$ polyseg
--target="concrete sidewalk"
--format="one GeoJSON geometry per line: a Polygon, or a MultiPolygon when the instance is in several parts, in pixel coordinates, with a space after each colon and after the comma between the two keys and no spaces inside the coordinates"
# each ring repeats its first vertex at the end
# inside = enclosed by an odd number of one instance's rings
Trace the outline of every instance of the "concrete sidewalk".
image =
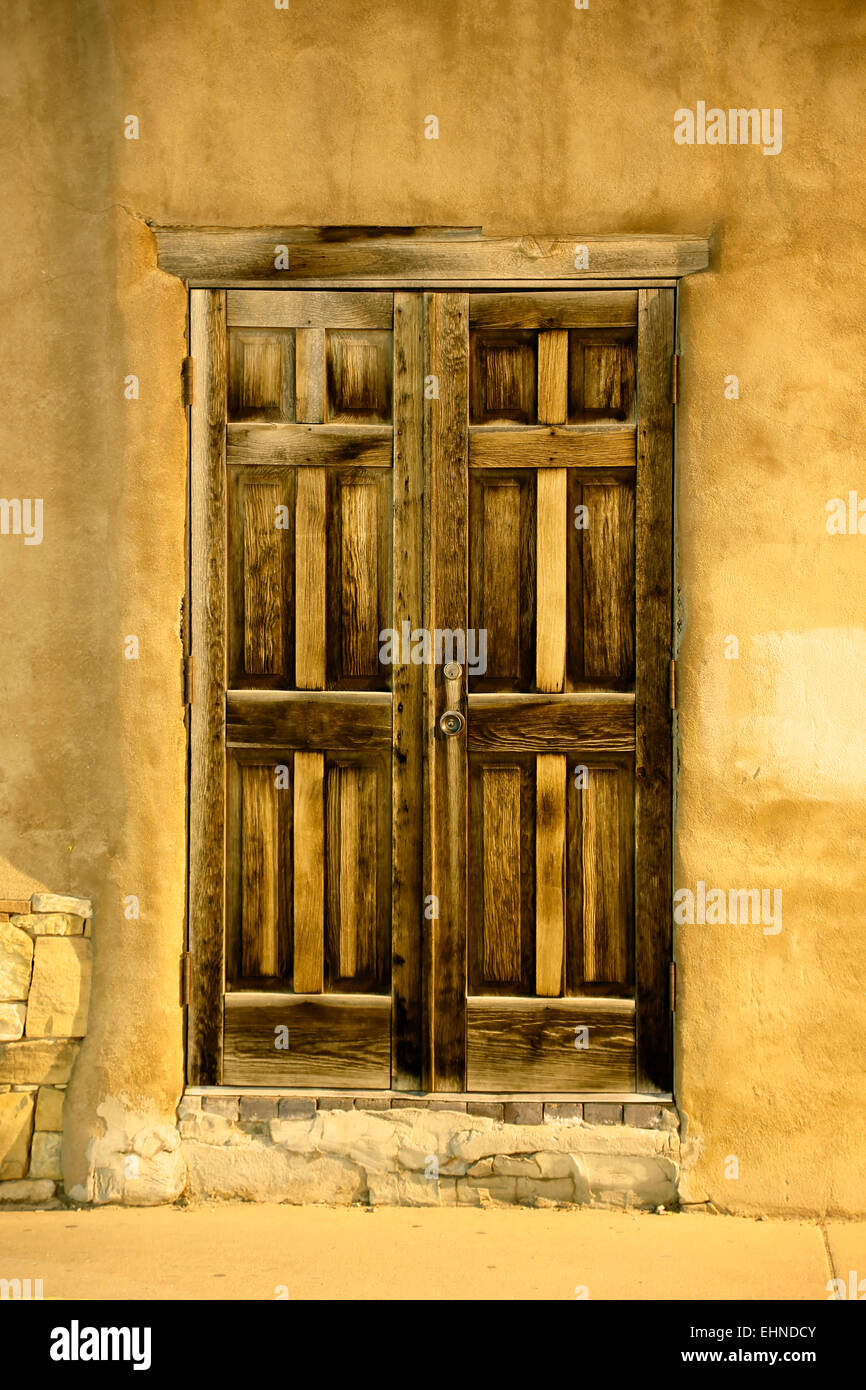
{"type": "Polygon", "coordinates": [[[770,1221],[692,1213],[652,1215],[589,1210],[340,1208],[224,1204],[186,1208],[21,1211],[0,1214],[0,1278],[42,1278],[45,1299],[201,1299],[267,1300],[287,1294],[291,1299],[362,1300],[514,1299],[574,1300],[581,1286],[592,1300],[829,1299],[828,1280],[866,1269],[866,1224],[770,1221]]]}

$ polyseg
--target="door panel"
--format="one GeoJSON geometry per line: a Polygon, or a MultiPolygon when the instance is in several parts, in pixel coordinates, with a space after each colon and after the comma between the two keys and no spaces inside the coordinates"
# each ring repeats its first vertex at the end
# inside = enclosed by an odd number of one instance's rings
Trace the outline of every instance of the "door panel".
{"type": "Polygon", "coordinates": [[[670,714],[667,699],[671,609],[671,411],[672,291],[509,292],[192,291],[193,342],[204,363],[204,399],[193,409],[193,650],[205,652],[192,717],[191,906],[194,976],[190,1061],[193,1079],[227,1084],[491,1092],[659,1091],[669,1087],[670,714]],[[486,634],[486,665],[474,670],[459,645],[469,628],[486,634]],[[432,648],[429,660],[412,647],[422,628],[432,648]]]}

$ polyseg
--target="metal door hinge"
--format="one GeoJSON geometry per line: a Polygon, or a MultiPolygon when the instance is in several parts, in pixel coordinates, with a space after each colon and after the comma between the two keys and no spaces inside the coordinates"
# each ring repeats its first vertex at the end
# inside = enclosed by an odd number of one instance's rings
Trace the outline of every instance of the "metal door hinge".
{"type": "Polygon", "coordinates": [[[670,709],[673,713],[677,708],[676,669],[676,660],[671,658],[669,672],[669,697],[670,709]]]}
{"type": "Polygon", "coordinates": [[[670,1010],[672,1014],[676,1011],[676,962],[672,961],[670,964],[670,1010]]]}
{"type": "Polygon", "coordinates": [[[193,655],[190,651],[186,656],[184,660],[184,702],[185,706],[191,706],[193,702],[193,655]]]}
{"type": "Polygon", "coordinates": [[[181,1006],[185,1007],[189,1005],[191,996],[191,956],[189,951],[185,951],[181,954],[180,961],[181,969],[180,992],[180,998],[181,1006]]]}
{"type": "Polygon", "coordinates": [[[679,354],[674,353],[672,357],[672,402],[675,406],[678,402],[678,372],[679,354]]]}
{"type": "Polygon", "coordinates": [[[194,379],[193,375],[194,361],[191,356],[186,356],[183,360],[181,370],[182,400],[184,408],[192,406],[194,398],[194,379]]]}

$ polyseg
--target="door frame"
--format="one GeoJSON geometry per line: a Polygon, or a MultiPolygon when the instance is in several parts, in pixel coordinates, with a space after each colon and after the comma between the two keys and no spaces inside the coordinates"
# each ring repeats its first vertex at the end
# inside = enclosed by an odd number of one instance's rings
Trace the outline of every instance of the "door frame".
{"type": "MultiPolygon", "coordinates": [[[[643,692],[636,690],[636,899],[653,905],[635,939],[636,1033],[636,1094],[669,1095],[673,1079],[672,993],[673,726],[660,729],[674,655],[673,612],[674,407],[676,394],[676,290],[680,279],[709,266],[709,239],[702,236],[485,237],[479,228],[370,227],[190,228],[154,226],[158,268],[181,279],[187,289],[210,289],[207,314],[190,317],[189,356],[183,365],[184,403],[190,406],[187,615],[197,603],[211,616],[206,651],[189,651],[190,622],[184,622],[184,657],[190,706],[186,952],[184,956],[188,1085],[214,1086],[220,1083],[224,922],[223,857],[201,850],[218,837],[198,834],[208,813],[207,789],[222,777],[222,710],[213,674],[225,661],[225,563],[221,528],[207,522],[224,504],[226,313],[224,291],[235,288],[463,290],[628,289],[669,292],[639,295],[636,532],[636,656],[645,655],[643,692]],[[666,766],[649,768],[641,757],[658,737],[670,738],[666,766]],[[651,545],[654,524],[667,538],[661,547],[651,545]],[[667,631],[670,650],[657,639],[667,631]],[[642,457],[656,468],[640,470],[642,457]],[[640,389],[643,338],[644,388],[640,389]]],[[[424,827],[424,883],[436,878],[437,843],[424,827]]],[[[417,1068],[406,1060],[404,1085],[412,1082],[417,1068]]],[[[427,1026],[435,1028],[435,1011],[427,1011],[427,1026]]]]}

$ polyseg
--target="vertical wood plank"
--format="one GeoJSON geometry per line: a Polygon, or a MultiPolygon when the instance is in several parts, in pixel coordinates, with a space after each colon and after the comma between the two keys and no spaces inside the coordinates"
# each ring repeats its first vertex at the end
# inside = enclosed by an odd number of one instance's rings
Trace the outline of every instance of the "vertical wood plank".
{"type": "MultiPolygon", "coordinates": [[[[425,669],[419,664],[397,662],[392,669],[393,717],[392,798],[392,900],[391,933],[393,1012],[392,1088],[417,1091],[422,1085],[422,1020],[421,1016],[423,755],[422,726],[425,669]]],[[[394,296],[394,348],[393,567],[393,626],[399,633],[407,622],[411,631],[421,626],[424,618],[422,603],[423,526],[422,501],[424,478],[423,435],[424,301],[420,293],[397,292],[394,296]]]]}
{"type": "Polygon", "coordinates": [[[246,673],[263,675],[281,673],[284,663],[283,641],[284,625],[281,543],[282,532],[276,529],[277,508],[280,503],[280,487],[275,483],[248,483],[243,491],[244,664],[246,673]]]}
{"type": "Polygon", "coordinates": [[[324,418],[325,380],[325,331],[321,328],[298,328],[296,332],[295,359],[295,377],[296,421],[306,423],[322,423],[324,418]]]}
{"type": "Polygon", "coordinates": [[[563,975],[565,944],[565,899],[564,895],[566,760],[565,756],[543,754],[536,758],[536,970],[535,987],[537,996],[555,997],[563,994],[563,975]]]}
{"type": "Polygon", "coordinates": [[[379,511],[378,488],[374,483],[344,483],[340,490],[341,524],[341,670],[345,677],[378,675],[379,589],[379,511]]]}
{"type": "Polygon", "coordinates": [[[478,538],[483,552],[483,624],[488,633],[488,675],[517,683],[520,676],[520,630],[521,575],[520,486],[516,481],[489,483],[483,478],[483,521],[481,534],[478,538]]]}
{"type": "Polygon", "coordinates": [[[225,543],[226,479],[225,456],[227,373],[226,292],[194,289],[190,296],[190,351],[197,364],[198,387],[191,410],[190,584],[191,600],[191,650],[194,657],[190,752],[190,863],[188,926],[192,973],[188,1028],[188,1078],[191,1085],[217,1085],[221,1082],[225,888],[225,779],[224,720],[226,668],[226,566],[225,543]]]}
{"type": "Polygon", "coordinates": [[[517,767],[491,767],[482,769],[483,862],[483,977],[485,981],[517,984],[521,983],[521,769],[517,767]]]}
{"type": "Polygon", "coordinates": [[[377,848],[376,843],[376,777],[373,768],[343,766],[340,777],[339,948],[339,969],[341,978],[350,979],[376,975],[376,921],[377,917],[376,886],[377,848]]]}
{"type": "Polygon", "coordinates": [[[324,754],[295,752],[294,757],[294,913],[293,921],[294,963],[293,983],[295,993],[318,993],[323,991],[324,968],[324,754]]]}
{"type": "MultiPolygon", "coordinates": [[[[436,895],[439,917],[429,920],[431,965],[426,974],[426,1002],[431,1044],[430,1086],[441,1091],[460,1091],[465,1087],[466,1009],[466,956],[467,754],[465,732],[449,739],[438,732],[438,720],[445,707],[445,683],[439,668],[426,667],[426,727],[430,792],[427,843],[428,878],[423,891],[436,895]]],[[[426,628],[458,630],[468,624],[468,294],[448,293],[425,295],[427,326],[427,359],[424,372],[437,377],[439,398],[425,401],[427,495],[437,500],[430,517],[426,628]]],[[[465,680],[462,703],[465,715],[465,680]]]]}
{"type": "Polygon", "coordinates": [[[539,332],[538,342],[538,423],[558,424],[567,421],[569,384],[568,369],[568,329],[539,332]]]}
{"type": "Polygon", "coordinates": [[[636,743],[635,858],[636,1086],[639,1091],[668,1091],[672,1082],[672,1033],[669,1006],[669,963],[671,959],[671,889],[672,747],[668,687],[672,640],[673,409],[671,401],[671,372],[674,343],[674,291],[670,289],[641,289],[638,293],[636,538],[636,743]]]}
{"type": "Polygon", "coordinates": [[[617,769],[592,767],[582,797],[582,843],[581,847],[583,894],[583,979],[592,983],[627,983],[629,976],[627,956],[628,936],[627,905],[623,888],[631,878],[623,859],[631,853],[631,845],[621,843],[620,774],[617,769]]]}
{"type": "Polygon", "coordinates": [[[278,928],[279,908],[278,861],[279,847],[274,769],[270,766],[249,765],[242,768],[242,813],[241,846],[242,904],[241,966],[244,977],[279,976],[278,928]]]}
{"type": "Polygon", "coordinates": [[[588,528],[583,533],[583,644],[584,672],[587,679],[624,680],[632,675],[634,660],[634,492],[630,485],[587,485],[583,488],[583,501],[587,508],[588,528]]]}
{"type": "Polygon", "coordinates": [[[566,642],[566,575],[567,517],[566,513],[567,469],[539,469],[537,475],[537,507],[536,562],[537,569],[536,686],[542,692],[561,692],[564,686],[566,642]]]}
{"type": "Polygon", "coordinates": [[[295,581],[296,603],[295,627],[296,663],[296,685],[298,689],[323,690],[326,682],[326,565],[327,561],[326,506],[326,471],[319,468],[299,468],[297,480],[295,541],[295,581]]]}

